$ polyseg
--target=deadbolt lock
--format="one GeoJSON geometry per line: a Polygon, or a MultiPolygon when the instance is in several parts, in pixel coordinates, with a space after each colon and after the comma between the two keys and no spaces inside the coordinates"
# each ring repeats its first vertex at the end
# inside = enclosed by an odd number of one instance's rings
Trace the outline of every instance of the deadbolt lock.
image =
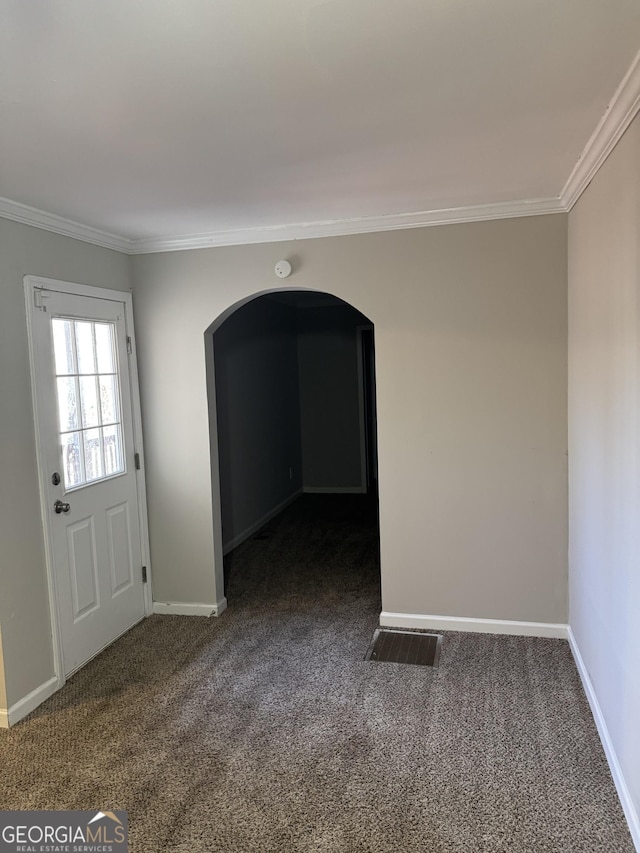
{"type": "Polygon", "coordinates": [[[52,474],[51,481],[54,486],[56,486],[60,484],[61,480],[60,474],[56,472],[52,474]]]}

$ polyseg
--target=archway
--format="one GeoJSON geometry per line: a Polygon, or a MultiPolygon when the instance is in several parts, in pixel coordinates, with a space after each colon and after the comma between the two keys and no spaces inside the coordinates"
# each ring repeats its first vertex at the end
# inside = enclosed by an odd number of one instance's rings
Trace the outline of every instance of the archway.
{"type": "Polygon", "coordinates": [[[207,330],[207,367],[216,562],[255,535],[300,497],[326,513],[328,507],[344,512],[375,508],[376,533],[378,537],[374,327],[372,322],[351,305],[325,292],[304,290],[275,290],[257,294],[230,307],[207,330]]]}

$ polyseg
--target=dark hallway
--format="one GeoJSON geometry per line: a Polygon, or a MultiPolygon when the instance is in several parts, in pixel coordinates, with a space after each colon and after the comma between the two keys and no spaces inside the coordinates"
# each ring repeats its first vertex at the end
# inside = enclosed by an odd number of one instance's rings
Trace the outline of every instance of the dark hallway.
{"type": "Polygon", "coordinates": [[[369,495],[338,495],[304,494],[225,558],[225,591],[236,609],[250,602],[253,607],[261,598],[267,608],[303,609],[318,606],[326,607],[332,601],[347,598],[361,600],[363,611],[371,611],[374,620],[380,614],[380,596],[379,541],[377,496],[373,493],[369,495]]]}
{"type": "Polygon", "coordinates": [[[301,578],[290,576],[281,555],[292,546],[309,595],[316,584],[336,583],[336,590],[362,563],[370,572],[379,613],[381,607],[377,497],[377,437],[374,329],[370,321],[353,307],[329,294],[314,291],[284,291],[259,296],[238,307],[219,324],[209,327],[213,345],[213,368],[210,372],[210,388],[212,445],[217,447],[217,464],[211,472],[219,481],[220,509],[220,538],[225,559],[225,595],[231,604],[254,586],[270,601],[297,589],[301,578]],[[295,524],[297,540],[293,543],[281,541],[290,522],[295,524]],[[248,542],[263,544],[257,552],[243,547],[248,542]]]}

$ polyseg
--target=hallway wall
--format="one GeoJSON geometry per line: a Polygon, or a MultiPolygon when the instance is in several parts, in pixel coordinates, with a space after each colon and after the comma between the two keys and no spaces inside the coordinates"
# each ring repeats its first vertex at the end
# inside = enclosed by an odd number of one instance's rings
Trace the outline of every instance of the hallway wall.
{"type": "Polygon", "coordinates": [[[229,317],[214,333],[215,392],[211,386],[208,394],[216,393],[223,543],[226,552],[302,490],[302,466],[300,424],[300,402],[298,378],[296,309],[265,299],[259,299],[251,302],[229,317]]]}
{"type": "Polygon", "coordinates": [[[300,389],[303,477],[305,491],[364,491],[361,467],[361,447],[358,368],[356,327],[366,322],[366,318],[347,305],[339,305],[298,310],[298,356],[300,389]]]}

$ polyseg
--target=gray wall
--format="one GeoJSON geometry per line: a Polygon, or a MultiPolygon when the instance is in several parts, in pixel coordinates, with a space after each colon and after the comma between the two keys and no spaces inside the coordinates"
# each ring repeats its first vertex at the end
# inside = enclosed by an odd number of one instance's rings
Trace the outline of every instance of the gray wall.
{"type": "Polygon", "coordinates": [[[640,814],[640,559],[640,253],[640,117],[634,121],[569,215],[569,416],[570,624],[592,683],[635,810],[635,827],[640,814]]]}
{"type": "Polygon", "coordinates": [[[53,676],[51,635],[36,457],[23,284],[23,275],[30,274],[121,290],[130,290],[130,259],[118,253],[0,218],[0,442],[0,469],[2,473],[2,511],[0,515],[0,620],[7,702],[10,706],[53,676]]]}
{"type": "Polygon", "coordinates": [[[360,313],[345,305],[298,309],[298,355],[300,386],[303,472],[304,490],[362,490],[361,449],[358,370],[356,328],[368,322],[360,313]]]}
{"type": "Polygon", "coordinates": [[[566,215],[555,215],[344,237],[138,256],[133,258],[155,592],[160,600],[212,603],[222,590],[222,552],[219,532],[214,536],[211,521],[220,512],[211,482],[204,332],[217,317],[243,301],[281,286],[272,271],[278,258],[295,255],[298,263],[288,287],[326,291],[352,304],[375,324],[383,609],[387,611],[548,622],[566,622],[567,565],[566,392],[566,215]],[[179,470],[179,501],[165,486],[179,470]]]}
{"type": "Polygon", "coordinates": [[[263,298],[252,301],[228,318],[214,333],[214,350],[223,542],[225,548],[232,546],[247,532],[251,531],[302,488],[302,469],[300,439],[300,405],[298,383],[296,309],[263,298]]]}

